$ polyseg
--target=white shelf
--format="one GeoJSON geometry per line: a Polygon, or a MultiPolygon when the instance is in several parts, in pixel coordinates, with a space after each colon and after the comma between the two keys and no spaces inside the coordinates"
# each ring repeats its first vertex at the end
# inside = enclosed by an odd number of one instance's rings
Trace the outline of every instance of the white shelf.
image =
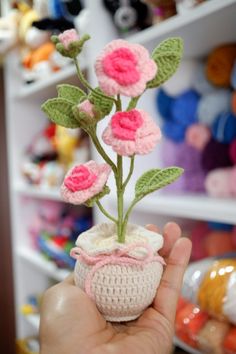
{"type": "Polygon", "coordinates": [[[17,250],[17,255],[23,259],[24,260],[30,263],[52,278],[58,281],[61,281],[65,279],[70,273],[70,271],[66,269],[59,269],[54,263],[49,261],[44,258],[41,254],[34,250],[26,247],[22,247],[17,250]]]}
{"type": "MultiPolygon", "coordinates": [[[[180,217],[198,220],[212,221],[236,224],[236,199],[225,199],[213,198],[203,195],[170,195],[156,194],[145,198],[136,205],[134,209],[142,212],[160,215],[170,215],[176,217],[180,217]]],[[[132,197],[127,194],[125,201],[126,208],[131,203],[132,197]]],[[[116,200],[115,195],[111,195],[110,201],[114,207],[116,200]]]]}
{"type": "Polygon", "coordinates": [[[193,348],[186,344],[175,336],[173,340],[175,346],[177,346],[182,349],[189,353],[194,354],[201,354],[201,352],[196,349],[193,348]]]}
{"type": "Polygon", "coordinates": [[[31,324],[30,325],[38,332],[39,331],[40,319],[40,315],[38,314],[31,314],[29,315],[25,315],[24,317],[27,322],[31,324]]]}
{"type": "MultiPolygon", "coordinates": [[[[58,83],[59,83],[76,75],[76,70],[75,66],[72,64],[67,67],[57,72],[53,73],[47,77],[30,84],[24,84],[20,89],[16,97],[20,98],[24,98],[30,96],[39,92],[49,87],[54,86],[58,83]]],[[[86,69],[86,66],[84,62],[81,66],[81,69],[84,70],[86,69]]]]}
{"type": "Polygon", "coordinates": [[[185,14],[176,15],[158,24],[137,33],[127,38],[129,41],[145,45],[150,49],[164,39],[169,36],[179,36],[184,39],[185,55],[189,57],[196,56],[198,57],[209,54],[210,50],[219,44],[235,41],[235,22],[236,0],[209,0],[190,10],[185,14]],[[224,27],[224,31],[222,31],[222,24],[224,27]]]}
{"type": "Polygon", "coordinates": [[[14,184],[14,191],[25,196],[31,197],[34,198],[46,199],[58,201],[62,201],[62,200],[59,187],[53,187],[51,188],[32,185],[23,182],[19,182],[14,184]]]}

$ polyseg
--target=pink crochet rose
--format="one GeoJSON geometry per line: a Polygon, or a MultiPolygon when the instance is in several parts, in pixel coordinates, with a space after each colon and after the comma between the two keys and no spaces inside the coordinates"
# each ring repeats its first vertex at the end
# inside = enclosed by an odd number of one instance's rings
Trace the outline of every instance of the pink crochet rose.
{"type": "Polygon", "coordinates": [[[64,201],[74,204],[81,204],[98,194],[102,191],[106,183],[111,170],[110,166],[107,163],[99,164],[92,160],[84,164],[76,166],[71,169],[67,174],[61,187],[61,194],[64,201]]]}
{"type": "Polygon", "coordinates": [[[111,145],[114,151],[123,156],[131,156],[135,154],[146,154],[152,151],[157,143],[161,137],[161,133],[160,129],[152,119],[145,111],[137,109],[133,109],[127,112],[118,112],[113,115],[110,122],[108,126],[103,133],[102,137],[104,142],[109,145],[111,145]]]}
{"type": "Polygon", "coordinates": [[[69,49],[68,48],[71,42],[78,41],[79,39],[79,37],[75,29],[70,29],[65,31],[58,36],[59,41],[64,45],[65,49],[69,49]]]}
{"type": "Polygon", "coordinates": [[[142,46],[138,44],[132,44],[120,39],[113,41],[106,45],[102,52],[97,58],[95,65],[95,69],[98,79],[100,88],[107,94],[111,96],[113,95],[120,94],[130,97],[140,96],[146,88],[146,83],[154,78],[157,72],[157,66],[154,60],[150,59],[148,51],[142,46]]]}
{"type": "Polygon", "coordinates": [[[83,112],[84,113],[85,113],[91,117],[95,117],[94,110],[94,105],[87,99],[85,100],[81,103],[78,106],[79,111],[83,112]]]}

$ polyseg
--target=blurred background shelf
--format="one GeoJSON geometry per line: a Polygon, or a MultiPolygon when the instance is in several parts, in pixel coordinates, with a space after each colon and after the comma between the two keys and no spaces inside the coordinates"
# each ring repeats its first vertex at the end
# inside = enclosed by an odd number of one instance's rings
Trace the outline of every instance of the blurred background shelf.
{"type": "Polygon", "coordinates": [[[70,273],[70,271],[66,269],[60,269],[56,267],[55,263],[49,261],[36,251],[28,247],[22,247],[17,250],[17,255],[22,259],[28,262],[36,267],[41,271],[57,281],[61,281],[65,279],[70,273]]]}
{"type": "Polygon", "coordinates": [[[14,191],[20,194],[28,197],[46,199],[58,201],[61,201],[60,191],[60,187],[50,187],[52,188],[33,185],[28,184],[22,181],[14,184],[14,191]]]}
{"type": "MultiPolygon", "coordinates": [[[[190,194],[170,195],[157,194],[146,197],[139,203],[136,205],[134,210],[146,213],[161,215],[168,215],[187,218],[195,220],[207,220],[236,224],[236,199],[223,199],[213,198],[203,195],[190,194]]],[[[126,208],[131,203],[132,197],[127,193],[125,200],[126,208]]],[[[115,195],[112,195],[110,200],[112,205],[115,206],[116,200],[115,195]]]]}
{"type": "Polygon", "coordinates": [[[132,42],[139,43],[146,46],[150,49],[153,49],[157,43],[169,36],[179,36],[183,38],[185,49],[185,57],[205,56],[213,48],[217,45],[223,42],[233,42],[235,39],[235,15],[234,8],[236,1],[234,0],[210,0],[192,9],[185,14],[176,15],[168,19],[157,25],[155,25],[129,37],[128,40],[132,42]],[[223,31],[221,24],[228,24],[225,26],[223,31]]]}
{"type": "Polygon", "coordinates": [[[28,314],[30,315],[25,315],[24,317],[27,322],[32,326],[34,330],[38,332],[39,331],[40,319],[40,315],[38,314],[28,314]]]}

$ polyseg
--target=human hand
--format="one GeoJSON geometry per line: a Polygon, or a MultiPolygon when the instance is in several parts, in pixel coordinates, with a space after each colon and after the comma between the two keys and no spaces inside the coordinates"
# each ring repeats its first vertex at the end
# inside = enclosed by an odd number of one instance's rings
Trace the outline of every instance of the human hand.
{"type": "MultiPolygon", "coordinates": [[[[181,231],[178,225],[174,223],[167,223],[163,230],[164,240],[164,245],[159,254],[164,257],[167,264],[165,269],[153,303],[137,320],[129,322],[125,324],[114,324],[107,322],[98,311],[94,302],[82,290],[75,286],[72,275],[60,283],[46,291],[42,304],[41,311],[40,332],[41,354],[122,354],[167,354],[171,351],[176,307],[182,283],[183,274],[190,258],[191,248],[191,242],[185,238],[180,238],[181,231]]],[[[153,225],[148,225],[147,228],[153,231],[158,231],[157,227],[153,225]]]]}

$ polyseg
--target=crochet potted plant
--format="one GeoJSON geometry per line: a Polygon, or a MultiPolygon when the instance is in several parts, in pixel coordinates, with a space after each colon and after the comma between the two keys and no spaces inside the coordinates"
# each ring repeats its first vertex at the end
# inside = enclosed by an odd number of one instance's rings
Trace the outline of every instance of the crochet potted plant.
{"type": "Polygon", "coordinates": [[[41,108],[53,122],[68,128],[82,128],[88,135],[105,162],[100,164],[94,161],[90,161],[82,165],[75,166],[67,173],[61,188],[61,194],[64,201],[77,205],[84,204],[90,207],[96,204],[102,213],[109,219],[109,223],[100,224],[81,234],[76,241],[76,246],[71,251],[71,256],[77,260],[74,273],[75,284],[84,290],[95,302],[99,310],[108,321],[126,321],[135,319],[152,303],[162,275],[164,260],[157,254],[163,244],[163,236],[137,225],[129,224],[129,216],[134,206],[147,195],[175,181],[183,172],[182,168],[172,167],[161,169],[152,169],[144,173],[136,182],[133,200],[130,206],[125,210],[124,205],[125,190],[134,170],[135,156],[149,154],[161,139],[161,130],[148,113],[141,109],[136,108],[139,99],[146,90],[158,87],[173,75],[179,64],[184,46],[180,38],[167,39],[154,50],[151,56],[143,46],[129,43],[120,39],[111,41],[96,58],[95,69],[99,86],[95,88],[91,87],[80,70],[79,57],[85,43],[89,38],[88,34],[79,39],[75,30],[70,30],[51,38],[60,53],[73,59],[76,66],[79,79],[85,89],[65,84],[57,86],[58,97],[47,100],[41,108]],[[107,182],[110,173],[114,174],[116,184],[117,206],[117,215],[112,215],[103,207],[101,199],[110,192],[107,182]],[[104,143],[112,147],[118,157],[115,162],[108,154],[97,135],[97,126],[106,115],[111,115],[109,122],[101,137],[104,143]],[[130,159],[130,169],[125,177],[123,169],[123,158],[130,159]],[[122,95],[130,98],[128,106],[124,109],[121,98],[122,95]]]}

